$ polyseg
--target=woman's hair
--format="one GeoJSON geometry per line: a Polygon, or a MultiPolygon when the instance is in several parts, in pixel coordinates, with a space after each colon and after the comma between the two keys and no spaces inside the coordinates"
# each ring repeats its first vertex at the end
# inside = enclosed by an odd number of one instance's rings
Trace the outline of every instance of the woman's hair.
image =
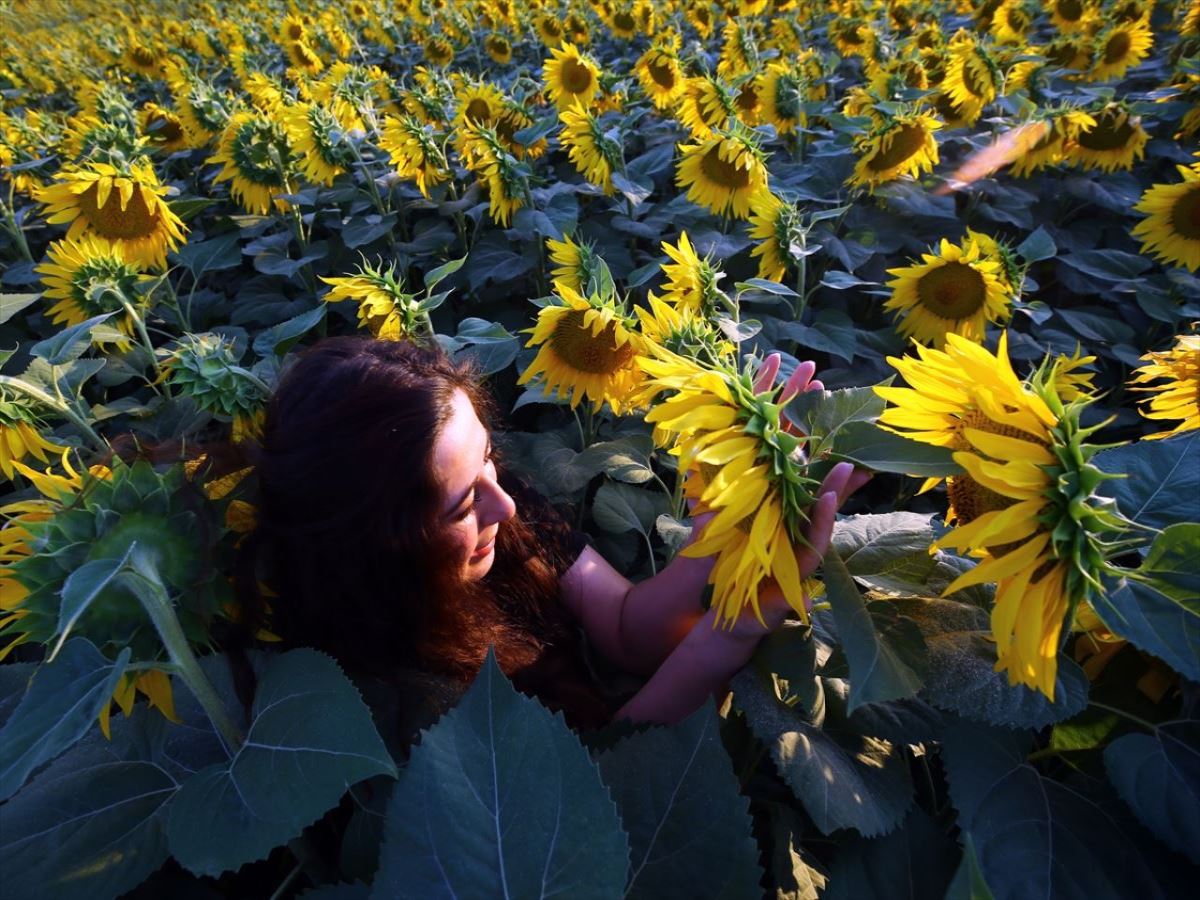
{"type": "Polygon", "coordinates": [[[491,645],[504,671],[515,671],[534,661],[543,641],[561,638],[568,626],[557,601],[557,578],[544,561],[532,530],[517,516],[500,526],[494,568],[483,581],[466,582],[439,525],[443,498],[433,463],[433,447],[451,414],[453,393],[463,390],[487,427],[492,404],[471,370],[437,350],[361,337],[334,337],[315,344],[287,371],[267,409],[262,446],[256,462],[261,494],[257,530],[248,538],[238,580],[244,606],[252,610],[259,580],[269,586],[267,625],[290,645],[314,646],[358,667],[384,675],[398,665],[414,665],[469,681],[491,645]]]}

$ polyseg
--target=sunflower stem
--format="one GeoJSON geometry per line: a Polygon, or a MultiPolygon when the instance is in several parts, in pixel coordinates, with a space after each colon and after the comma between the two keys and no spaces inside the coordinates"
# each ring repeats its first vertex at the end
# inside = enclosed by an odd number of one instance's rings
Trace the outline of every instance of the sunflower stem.
{"type": "MultiPolygon", "coordinates": [[[[62,397],[56,398],[36,387],[16,377],[0,375],[0,384],[11,387],[54,410],[68,419],[90,440],[99,452],[106,453],[110,450],[108,443],[95,432],[87,421],[62,397]]],[[[51,366],[51,372],[57,389],[57,366],[51,366]]]]}
{"type": "Polygon", "coordinates": [[[116,296],[135,326],[143,345],[149,354],[153,366],[158,379],[162,378],[162,370],[157,358],[155,350],[148,333],[142,316],[138,313],[128,299],[122,294],[116,291],[109,291],[116,296]]]}
{"type": "MultiPolygon", "coordinates": [[[[238,751],[244,742],[244,738],[201,668],[189,644],[160,579],[152,564],[141,564],[135,559],[126,573],[126,583],[135,593],[160,637],[180,678],[196,698],[225,743],[227,751],[232,755],[238,751]]],[[[130,549],[136,554],[136,544],[130,549]]]]}
{"type": "Polygon", "coordinates": [[[5,229],[13,239],[23,259],[29,262],[34,261],[22,228],[16,221],[12,208],[4,200],[0,198],[0,214],[3,218],[5,229]]]}

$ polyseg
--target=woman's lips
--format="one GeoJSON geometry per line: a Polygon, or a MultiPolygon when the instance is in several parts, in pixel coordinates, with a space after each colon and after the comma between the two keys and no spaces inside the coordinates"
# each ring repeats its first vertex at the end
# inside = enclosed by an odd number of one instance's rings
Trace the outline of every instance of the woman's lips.
{"type": "Polygon", "coordinates": [[[485,557],[494,549],[495,541],[495,534],[487,543],[477,547],[470,557],[471,561],[476,561],[485,557]]]}

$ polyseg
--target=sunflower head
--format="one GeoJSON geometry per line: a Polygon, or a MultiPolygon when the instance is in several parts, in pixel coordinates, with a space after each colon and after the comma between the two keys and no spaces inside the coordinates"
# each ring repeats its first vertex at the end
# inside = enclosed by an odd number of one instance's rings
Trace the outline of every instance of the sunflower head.
{"type": "Polygon", "coordinates": [[[555,266],[550,275],[555,285],[562,285],[578,294],[586,296],[596,294],[607,297],[614,294],[615,288],[607,265],[590,242],[576,243],[571,236],[565,236],[561,242],[547,237],[546,247],[555,266]]]}
{"type": "Polygon", "coordinates": [[[405,291],[402,277],[397,272],[395,265],[374,267],[364,261],[357,274],[351,276],[320,279],[334,288],[322,298],[327,302],[353,301],[358,304],[358,325],[369,330],[374,337],[383,340],[424,340],[427,336],[426,308],[415,294],[405,291]]]}
{"type": "Polygon", "coordinates": [[[380,130],[379,145],[390,157],[398,175],[413,179],[424,196],[428,197],[430,187],[441,183],[449,178],[450,173],[445,154],[430,125],[423,123],[415,117],[406,114],[398,117],[386,117],[380,130]]]}
{"type": "Polygon", "coordinates": [[[560,110],[570,108],[577,100],[585,106],[589,105],[600,89],[600,70],[596,63],[581,53],[574,44],[567,42],[556,48],[551,48],[551,58],[544,62],[543,79],[547,96],[555,103],[560,110]]]}
{"type": "Polygon", "coordinates": [[[618,415],[628,407],[643,378],[635,359],[643,346],[643,338],[636,332],[633,320],[616,297],[584,296],[557,282],[555,288],[560,302],[547,305],[540,311],[527,346],[539,346],[537,356],[517,381],[522,385],[538,377],[547,389],[561,395],[569,395],[572,409],[586,398],[597,411],[606,401],[618,415]]]}
{"type": "Polygon", "coordinates": [[[238,356],[231,341],[216,333],[186,334],[163,363],[164,378],[176,391],[194,401],[199,408],[214,415],[223,421],[233,421],[236,417],[254,415],[267,401],[262,381],[240,366],[238,356]]]}
{"type": "Polygon", "coordinates": [[[720,308],[729,306],[729,300],[717,284],[725,275],[709,256],[700,259],[685,230],[680,236],[676,246],[664,241],[660,247],[673,262],[661,265],[662,270],[667,279],[663,300],[686,312],[699,315],[710,315],[720,308]]]}
{"type": "Polygon", "coordinates": [[[1146,217],[1133,228],[1132,235],[1143,242],[1143,249],[1162,261],[1185,267],[1193,271],[1200,269],[1200,166],[1177,166],[1182,181],[1174,184],[1156,184],[1147,189],[1134,209],[1146,217]]]}
{"type": "Polygon", "coordinates": [[[67,238],[74,239],[89,235],[120,246],[127,258],[150,267],[165,267],[167,251],[175,249],[183,240],[184,224],[169,208],[163,199],[167,192],[147,160],[139,159],[120,168],[106,163],[92,163],[83,168],[58,173],[55,184],[41,190],[37,198],[47,206],[48,221],[53,224],[71,223],[67,238]]]}
{"type": "Polygon", "coordinates": [[[295,160],[288,133],[283,124],[272,116],[241,111],[231,117],[221,137],[218,151],[206,162],[223,164],[213,183],[231,180],[233,196],[251,213],[265,216],[273,203],[280,210],[287,209],[287,201],[278,199],[277,194],[288,193],[288,182],[295,160]]]}
{"type": "Polygon", "coordinates": [[[1141,358],[1147,362],[1134,372],[1131,384],[1135,390],[1148,392],[1153,395],[1141,410],[1146,419],[1173,421],[1177,423],[1172,429],[1147,436],[1153,439],[1163,438],[1200,428],[1200,334],[1178,336],[1173,347],[1164,351],[1150,352],[1141,358]]]}
{"type": "MultiPolygon", "coordinates": [[[[0,385],[0,469],[8,479],[13,479],[13,462],[20,462],[31,455],[43,462],[47,462],[47,450],[57,455],[63,453],[66,448],[55,444],[45,438],[39,430],[40,422],[38,411],[24,395],[12,393],[0,385]]],[[[8,610],[6,606],[0,605],[0,610],[8,610]]]]}
{"type": "Polygon", "coordinates": [[[933,133],[943,126],[935,117],[921,112],[886,117],[861,140],[859,146],[860,155],[853,174],[848,180],[847,184],[864,186],[872,191],[879,185],[906,175],[915,177],[930,172],[939,160],[938,145],[933,133]]]}
{"type": "Polygon", "coordinates": [[[803,248],[806,244],[808,232],[801,212],[795,204],[783,200],[769,191],[763,191],[754,197],[751,204],[750,237],[761,241],[751,253],[751,257],[760,257],[758,277],[778,282],[785,278],[793,258],[793,247],[803,248]]]}
{"type": "Polygon", "coordinates": [[[1140,117],[1133,116],[1121,103],[1112,103],[1093,114],[1096,125],[1088,130],[1081,130],[1067,147],[1067,157],[1075,163],[1109,172],[1121,169],[1131,169],[1135,161],[1144,156],[1149,135],[1141,126],[1140,117]]]}
{"type": "Polygon", "coordinates": [[[298,163],[301,173],[312,183],[330,186],[337,176],[348,170],[355,162],[354,150],[340,123],[329,108],[319,103],[299,103],[278,111],[287,132],[290,144],[299,158],[298,163]]]}
{"type": "Polygon", "coordinates": [[[138,118],[141,135],[158,151],[169,154],[187,148],[189,144],[187,130],[182,120],[173,111],[148,101],[139,112],[138,118]]]}
{"type": "Polygon", "coordinates": [[[682,156],[677,168],[676,183],[681,188],[687,188],[688,199],[720,216],[744,219],[749,217],[752,198],[767,187],[767,171],[764,154],[753,131],[735,120],[731,129],[714,131],[712,136],[692,143],[679,145],[682,156]]]}

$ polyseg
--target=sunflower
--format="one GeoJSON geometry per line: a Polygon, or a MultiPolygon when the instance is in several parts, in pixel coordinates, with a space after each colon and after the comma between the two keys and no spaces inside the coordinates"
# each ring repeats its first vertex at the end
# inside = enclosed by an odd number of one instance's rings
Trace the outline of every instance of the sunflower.
{"type": "Polygon", "coordinates": [[[599,187],[608,195],[613,194],[612,171],[622,169],[624,164],[622,144],[607,135],[598,118],[592,116],[580,102],[576,101],[574,107],[560,111],[560,118],[563,124],[559,137],[561,144],[568,152],[568,158],[587,181],[599,187]]]}
{"type": "Polygon", "coordinates": [[[513,214],[527,203],[528,189],[526,179],[528,170],[510,153],[493,128],[477,125],[469,121],[462,129],[463,149],[462,159],[465,166],[476,174],[482,184],[486,186],[489,196],[489,212],[494,222],[507,227],[513,214]]]}
{"type": "Polygon", "coordinates": [[[148,140],[155,149],[167,154],[173,153],[187,148],[189,144],[187,131],[181,119],[170,110],[152,102],[146,102],[138,113],[138,118],[141,135],[148,140]]]}
{"type": "Polygon", "coordinates": [[[762,118],[773,126],[779,135],[787,135],[807,126],[807,117],[804,106],[805,101],[810,99],[810,84],[807,74],[803,68],[780,62],[770,62],[760,77],[758,94],[762,108],[762,118]]]}
{"type": "Polygon", "coordinates": [[[1113,103],[1094,116],[1096,123],[1095,127],[1085,131],[1081,130],[1067,148],[1067,158],[1076,164],[1093,167],[1107,172],[1132,168],[1135,161],[1143,157],[1149,136],[1140,123],[1140,117],[1130,116],[1129,111],[1113,103]]]}
{"type": "Polygon", "coordinates": [[[298,156],[298,166],[301,173],[309,182],[329,187],[337,177],[353,166],[355,158],[353,148],[349,145],[340,125],[328,108],[318,103],[299,103],[279,109],[277,115],[287,132],[290,144],[298,156]]]}
{"type": "Polygon", "coordinates": [[[1177,166],[1183,181],[1175,184],[1155,184],[1145,191],[1134,210],[1148,216],[1133,228],[1132,234],[1142,242],[1143,249],[1164,262],[1179,265],[1193,271],[1200,267],[1200,166],[1177,166]]]}
{"type": "Polygon", "coordinates": [[[442,147],[435,138],[431,126],[424,125],[412,116],[406,115],[399,117],[385,117],[380,130],[379,147],[389,155],[398,175],[413,179],[424,197],[429,198],[429,188],[445,181],[450,177],[449,166],[442,147]]]}
{"type": "Polygon", "coordinates": [[[599,275],[603,261],[596,253],[594,247],[587,242],[577,243],[569,236],[565,236],[561,242],[547,237],[546,247],[550,254],[551,262],[558,266],[551,271],[551,280],[556,286],[561,285],[578,294],[595,293],[588,288],[599,275]]]}
{"type": "Polygon", "coordinates": [[[334,287],[322,300],[330,303],[350,300],[358,304],[357,318],[359,326],[368,329],[376,339],[392,341],[409,340],[423,337],[428,330],[424,312],[414,294],[404,291],[402,278],[396,274],[395,266],[377,269],[364,264],[356,275],[341,277],[321,277],[322,281],[334,287]]]}
{"type": "Polygon", "coordinates": [[[591,40],[590,29],[587,19],[579,13],[570,13],[564,21],[564,40],[573,43],[578,47],[589,44],[591,40]]]}
{"type": "Polygon", "coordinates": [[[560,110],[569,109],[577,101],[587,107],[600,89],[600,69],[590,58],[580,53],[574,44],[565,41],[560,48],[550,48],[551,57],[544,62],[543,79],[547,96],[560,110]]]}
{"type": "Polygon", "coordinates": [[[562,43],[564,35],[563,25],[554,13],[542,13],[535,18],[535,28],[540,39],[547,48],[557,48],[562,43]]]}
{"type": "Polygon", "coordinates": [[[1023,46],[1026,40],[1026,32],[1031,24],[1032,18],[1026,0],[1004,0],[994,13],[989,30],[993,38],[999,43],[1023,46]]]}
{"type": "Polygon", "coordinates": [[[717,283],[725,276],[708,258],[700,259],[684,230],[675,247],[665,240],[660,247],[673,262],[660,266],[667,279],[662,299],[683,311],[697,315],[706,315],[716,310],[725,298],[717,283]]]}
{"type": "MultiPolygon", "coordinates": [[[[0,388],[0,469],[8,479],[12,480],[14,472],[13,464],[31,455],[42,462],[48,462],[46,451],[60,455],[66,448],[53,443],[42,436],[37,427],[38,420],[35,414],[20,399],[9,399],[6,393],[0,388]]],[[[0,610],[8,610],[6,606],[0,601],[0,610]]],[[[0,598],[4,588],[0,587],[0,598]]]]}
{"type": "Polygon", "coordinates": [[[743,127],[736,127],[728,131],[717,131],[712,137],[688,144],[677,145],[683,155],[676,170],[676,185],[687,190],[687,198],[717,215],[744,219],[749,217],[751,198],[767,186],[767,171],[764,157],[751,132],[743,127]]]}
{"type": "Polygon", "coordinates": [[[1096,120],[1087,112],[1075,108],[1051,113],[1045,117],[1030,123],[1022,138],[1027,142],[1022,145],[1023,149],[1014,161],[1011,170],[1012,174],[1019,177],[1027,177],[1040,170],[1061,161],[1065,158],[1068,146],[1077,139],[1080,133],[1096,126],[1096,120]]]}
{"type": "Polygon", "coordinates": [[[513,48],[508,38],[500,34],[491,34],[484,41],[485,50],[491,59],[497,63],[505,65],[512,61],[513,48]]]}
{"type": "Polygon", "coordinates": [[[874,57],[876,38],[871,26],[858,17],[839,17],[830,26],[830,32],[836,47],[843,57],[859,56],[865,59],[874,57]]]}
{"type": "Polygon", "coordinates": [[[789,433],[781,420],[780,385],[759,392],[754,386],[752,368],[738,372],[729,364],[715,361],[709,366],[659,348],[652,357],[642,356],[637,361],[649,377],[643,398],[671,392],[646,415],[646,420],[675,442],[671,453],[678,456],[680,468],[703,507],[715,513],[698,541],[681,551],[687,557],[717,556],[710,578],[717,625],[732,626],[747,608],[761,620],[759,586],[770,577],[778,583],[788,604],[807,621],[806,592],[796,561],[794,543],[800,540],[815,482],[807,476],[797,452],[803,440],[789,433]]]}
{"type": "Polygon", "coordinates": [[[1170,350],[1149,353],[1141,357],[1147,364],[1137,368],[1131,382],[1135,390],[1155,393],[1141,412],[1145,418],[1157,420],[1182,420],[1172,429],[1147,436],[1150,440],[1163,438],[1200,428],[1200,335],[1186,335],[1178,337],[1170,350]],[[1166,383],[1154,385],[1150,383],[1167,378],[1166,383]]]}
{"type": "Polygon", "coordinates": [[[195,147],[202,147],[223,131],[228,121],[233,102],[227,94],[220,94],[208,83],[180,72],[168,76],[168,84],[174,101],[175,109],[187,133],[189,144],[195,147]]]}
{"type": "MultiPolygon", "coordinates": [[[[130,261],[121,246],[87,234],[75,239],[68,238],[52,243],[47,251],[47,259],[35,269],[42,277],[46,299],[58,301],[47,312],[53,324],[73,326],[104,313],[117,313],[114,323],[127,337],[133,338],[135,322],[128,310],[142,305],[136,286],[150,278],[142,274],[140,265],[130,261]]],[[[119,353],[128,350],[128,341],[96,337],[96,344],[114,343],[119,353]]]]}
{"type": "Polygon", "coordinates": [[[446,38],[438,36],[430,36],[424,41],[423,48],[424,58],[432,65],[444,68],[452,62],[455,56],[454,47],[446,38]]]}
{"type": "Polygon", "coordinates": [[[736,95],[733,90],[721,81],[709,75],[701,75],[685,81],[677,109],[677,117],[696,140],[712,137],[715,129],[725,128],[738,114],[736,95]]]}
{"type": "Polygon", "coordinates": [[[689,359],[732,360],[736,353],[736,347],[719,332],[708,316],[672,304],[656,296],[651,290],[648,294],[649,309],[640,306],[634,309],[640,323],[640,333],[651,343],[689,359]]]}
{"type": "Polygon", "coordinates": [[[1148,56],[1154,40],[1148,19],[1143,19],[1130,23],[1118,22],[1099,34],[1095,39],[1093,64],[1086,77],[1091,81],[1103,81],[1122,78],[1129,68],[1137,66],[1148,56]]]}
{"type": "Polygon", "coordinates": [[[800,212],[794,204],[788,203],[767,190],[752,197],[749,236],[760,242],[751,253],[751,257],[759,257],[758,277],[780,283],[786,276],[790,263],[792,246],[802,246],[803,236],[800,212]]]}
{"type": "Polygon", "coordinates": [[[661,111],[669,108],[683,92],[686,80],[677,57],[673,51],[656,44],[645,51],[639,58],[634,68],[644,91],[656,108],[661,111]]]}
{"type": "Polygon", "coordinates": [[[906,175],[916,177],[923,172],[929,173],[939,161],[938,145],[933,133],[943,126],[934,116],[922,113],[911,113],[889,118],[879,127],[860,140],[858,160],[853,174],[847,181],[848,185],[862,185],[872,191],[878,186],[906,175]]]}
{"type": "Polygon", "coordinates": [[[969,125],[974,124],[981,114],[984,107],[995,99],[999,90],[1001,74],[991,57],[971,40],[951,45],[950,55],[942,85],[942,89],[961,117],[969,125]]]}
{"type": "Polygon", "coordinates": [[[603,16],[605,22],[615,36],[624,40],[631,40],[638,34],[638,24],[630,7],[626,7],[613,10],[607,16],[603,16]]]}
{"type": "Polygon", "coordinates": [[[284,47],[290,66],[311,76],[320,74],[325,69],[325,63],[306,41],[288,41],[284,47]]]}
{"type": "Polygon", "coordinates": [[[996,356],[966,338],[951,334],[944,351],[918,347],[918,358],[888,359],[911,387],[877,387],[875,392],[890,403],[879,423],[913,440],[950,448],[965,474],[952,476],[947,487],[952,509],[946,518],[958,526],[934,545],[980,557],[980,562],[946,587],[946,594],[976,584],[997,583],[990,624],[997,649],[997,670],[1006,672],[1011,684],[1024,684],[1054,699],[1057,659],[1063,626],[1078,604],[1100,589],[1100,576],[1111,570],[1107,560],[1112,548],[1100,536],[1125,528],[1112,503],[1094,493],[1107,476],[1089,463],[1097,448],[1083,443],[1092,429],[1081,428],[1080,419],[1091,397],[1064,405],[1053,382],[1055,366],[1046,364],[1026,383],[1017,378],[1007,357],[1007,334],[1002,335],[996,356]]]}
{"type": "Polygon", "coordinates": [[[726,20],[723,35],[724,39],[717,67],[718,76],[732,80],[742,75],[756,71],[759,65],[758,61],[759,53],[753,26],[734,18],[726,20]]]}
{"type": "Polygon", "coordinates": [[[897,276],[887,284],[894,292],[884,305],[885,310],[898,314],[897,330],[903,336],[919,343],[942,348],[948,334],[955,334],[976,342],[982,342],[987,323],[1005,323],[1011,315],[1011,294],[1001,261],[983,252],[978,241],[968,236],[961,245],[943,239],[936,254],[923,254],[921,263],[907,267],[887,269],[889,275],[897,276]]]}
{"type": "Polygon", "coordinates": [[[707,40],[712,34],[714,26],[714,14],[708,0],[696,0],[686,5],[685,15],[688,21],[697,32],[700,38],[707,40]]]}
{"type": "Polygon", "coordinates": [[[162,199],[169,189],[161,185],[148,160],[140,159],[121,169],[105,163],[93,163],[82,169],[58,172],[55,183],[40,190],[36,199],[47,206],[47,220],[52,224],[71,223],[66,237],[72,241],[89,234],[120,246],[123,256],[131,262],[154,268],[165,268],[167,251],[176,249],[184,240],[185,226],[162,199]]]}
{"type": "Polygon", "coordinates": [[[1094,1],[1090,0],[1051,0],[1049,7],[1052,23],[1059,32],[1065,35],[1087,30],[1096,13],[1094,1]]]}
{"type": "Polygon", "coordinates": [[[293,159],[287,131],[272,117],[242,110],[233,115],[221,136],[216,153],[205,162],[223,164],[213,183],[232,180],[232,194],[248,212],[266,216],[272,203],[281,211],[287,208],[287,201],[276,198],[277,194],[290,193],[289,174],[293,159]]]}
{"type": "Polygon", "coordinates": [[[563,303],[547,305],[540,310],[527,347],[541,345],[535,358],[518,379],[518,384],[525,384],[538,377],[547,390],[560,394],[569,393],[572,409],[586,398],[597,412],[606,401],[618,415],[624,410],[644,379],[635,359],[643,347],[643,340],[634,329],[633,322],[615,298],[586,297],[557,282],[554,288],[563,303]]]}

